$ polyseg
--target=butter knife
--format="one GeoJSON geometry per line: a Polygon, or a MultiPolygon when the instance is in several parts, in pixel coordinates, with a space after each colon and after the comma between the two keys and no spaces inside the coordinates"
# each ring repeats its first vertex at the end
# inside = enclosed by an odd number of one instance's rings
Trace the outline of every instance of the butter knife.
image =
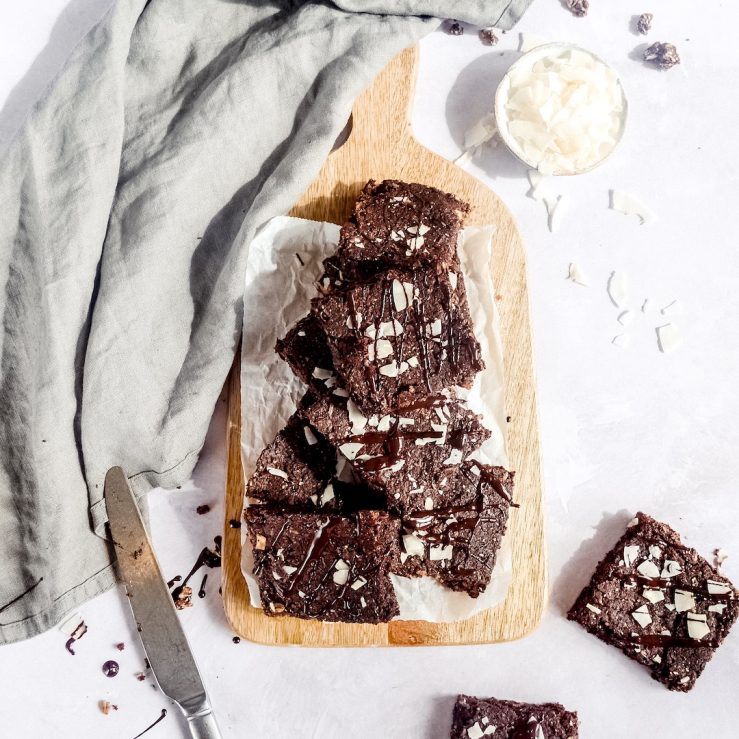
{"type": "Polygon", "coordinates": [[[193,739],[221,739],[221,734],[215,719],[206,691],[154,552],[134,496],[121,467],[113,467],[106,474],[104,491],[110,530],[116,553],[119,574],[126,587],[128,598],[148,660],[160,689],[178,704],[187,720],[193,739]]]}

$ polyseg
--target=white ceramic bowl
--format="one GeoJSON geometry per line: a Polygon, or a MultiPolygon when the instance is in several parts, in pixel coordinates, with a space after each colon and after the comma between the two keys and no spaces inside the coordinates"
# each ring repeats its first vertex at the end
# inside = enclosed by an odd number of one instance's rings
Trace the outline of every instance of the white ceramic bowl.
{"type": "Polygon", "coordinates": [[[622,139],[625,130],[628,113],[628,103],[624,88],[614,69],[598,56],[588,50],[574,44],[559,42],[554,42],[539,46],[523,54],[508,70],[501,81],[496,91],[494,105],[494,114],[499,136],[513,154],[530,168],[537,169],[536,163],[526,158],[518,142],[510,133],[507,125],[508,119],[506,114],[505,107],[510,91],[510,82],[512,74],[517,71],[532,67],[540,59],[556,56],[567,50],[576,50],[588,55],[613,71],[616,75],[622,98],[621,124],[614,144],[605,156],[584,168],[573,171],[554,170],[553,175],[569,175],[585,173],[592,170],[601,164],[615,151],[622,139]]]}

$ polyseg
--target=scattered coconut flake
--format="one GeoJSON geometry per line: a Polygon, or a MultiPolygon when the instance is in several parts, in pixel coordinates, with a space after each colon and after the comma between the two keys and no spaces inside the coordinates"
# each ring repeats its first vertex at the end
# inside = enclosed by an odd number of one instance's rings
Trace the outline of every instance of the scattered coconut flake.
{"type": "Polygon", "coordinates": [[[497,133],[497,127],[494,114],[489,113],[475,123],[465,132],[464,145],[465,150],[477,148],[493,139],[497,133]]]}
{"type": "Polygon", "coordinates": [[[718,568],[720,568],[724,561],[728,558],[728,554],[723,548],[718,548],[713,551],[714,557],[714,565],[718,568]]]}
{"type": "Polygon", "coordinates": [[[623,307],[628,298],[628,278],[626,273],[613,271],[609,279],[607,285],[608,294],[615,307],[623,307]]]}
{"type": "Polygon", "coordinates": [[[649,613],[647,605],[644,604],[638,608],[631,614],[634,619],[638,624],[644,628],[653,622],[649,613]]]}
{"type": "Polygon", "coordinates": [[[728,604],[722,603],[719,604],[713,604],[708,607],[708,611],[717,613],[722,614],[728,604]]]}
{"type": "Polygon", "coordinates": [[[656,564],[650,560],[645,560],[636,568],[639,573],[648,578],[660,578],[660,571],[656,564]]]}
{"type": "Polygon", "coordinates": [[[682,336],[677,327],[673,324],[666,324],[656,329],[658,338],[658,342],[659,348],[662,353],[667,353],[679,347],[682,343],[682,336]]]}
{"type": "Polygon", "coordinates": [[[690,611],[696,604],[694,596],[691,592],[682,590],[675,590],[674,597],[674,603],[676,612],[680,613],[690,611]]]}
{"type": "Polygon", "coordinates": [[[363,446],[363,444],[359,443],[350,443],[352,442],[340,445],[339,449],[344,456],[349,460],[354,460],[363,446]]]}
{"type": "Polygon", "coordinates": [[[682,572],[682,568],[679,562],[671,560],[665,560],[664,565],[662,571],[659,575],[662,579],[668,579],[674,577],[678,575],[682,572]]]}
{"type": "Polygon", "coordinates": [[[449,544],[444,546],[430,546],[429,557],[431,561],[439,561],[452,559],[453,553],[453,545],[449,544]]]}
{"type": "Polygon", "coordinates": [[[586,603],[586,608],[596,614],[600,614],[602,612],[601,609],[593,605],[594,604],[586,603]]]}
{"type": "Polygon", "coordinates": [[[687,612],[687,628],[689,637],[693,639],[699,640],[710,634],[710,628],[707,624],[707,616],[704,614],[698,614],[694,612],[687,612]]]}
{"type": "Polygon", "coordinates": [[[313,378],[320,380],[325,380],[333,377],[333,371],[323,368],[315,367],[312,374],[313,378]]]}
{"type": "Polygon", "coordinates": [[[411,556],[424,556],[424,544],[418,537],[412,534],[403,535],[402,539],[405,552],[411,556]]]}
{"type": "Polygon", "coordinates": [[[724,583],[708,580],[707,583],[707,589],[709,594],[714,595],[722,595],[727,594],[731,592],[731,587],[724,583]]]}
{"type": "Polygon", "coordinates": [[[630,324],[634,318],[634,313],[629,310],[625,310],[616,318],[620,324],[625,326],[630,324]]]}
{"type": "Polygon", "coordinates": [[[288,476],[286,472],[280,469],[269,467],[267,468],[268,473],[274,476],[287,480],[288,476]]]}
{"type": "Polygon", "coordinates": [[[645,298],[645,299],[642,304],[641,308],[641,312],[644,314],[648,313],[651,309],[651,306],[652,302],[650,298],[645,298]]]}
{"type": "Polygon", "coordinates": [[[531,187],[527,195],[531,198],[540,202],[547,198],[555,199],[558,195],[555,186],[553,177],[546,176],[539,171],[531,168],[528,172],[528,177],[531,187]]]}
{"type": "Polygon", "coordinates": [[[580,266],[576,263],[572,262],[569,266],[568,280],[569,280],[582,286],[589,286],[589,282],[587,277],[580,266]]]}
{"type": "Polygon", "coordinates": [[[635,215],[639,218],[642,225],[654,221],[656,217],[652,211],[636,197],[623,191],[617,190],[610,190],[610,208],[626,215],[635,215]]]}
{"type": "Polygon", "coordinates": [[[406,309],[408,304],[408,300],[405,287],[398,279],[393,279],[392,286],[392,295],[394,306],[397,311],[401,311],[406,309]]]}
{"type": "Polygon", "coordinates": [[[520,35],[519,52],[525,53],[537,47],[548,43],[547,39],[537,34],[521,32],[520,35]]]}
{"type": "Polygon", "coordinates": [[[640,548],[638,545],[632,545],[624,547],[624,555],[623,553],[624,565],[627,567],[631,567],[639,556],[640,548]]]}
{"type": "Polygon", "coordinates": [[[317,438],[309,426],[305,425],[304,428],[304,433],[307,443],[312,446],[318,443],[318,439],[317,438]]]}
{"type": "Polygon", "coordinates": [[[660,602],[664,600],[664,591],[658,588],[651,588],[645,587],[642,593],[643,597],[653,604],[660,602]]]}
{"type": "Polygon", "coordinates": [[[555,200],[550,197],[544,197],[543,199],[546,206],[549,218],[548,223],[549,231],[553,233],[557,232],[565,215],[569,208],[569,198],[565,195],[559,195],[555,200]]]}

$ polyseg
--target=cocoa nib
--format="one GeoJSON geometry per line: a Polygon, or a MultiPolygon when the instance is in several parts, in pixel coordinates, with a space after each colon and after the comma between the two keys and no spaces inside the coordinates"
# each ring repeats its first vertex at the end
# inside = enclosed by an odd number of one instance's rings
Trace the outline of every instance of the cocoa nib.
{"type": "Polygon", "coordinates": [[[643,56],[645,61],[653,63],[661,69],[666,70],[680,63],[680,58],[676,47],[670,43],[655,42],[646,49],[643,56]]]}
{"type": "Polygon", "coordinates": [[[496,45],[499,41],[498,37],[495,33],[495,29],[491,27],[481,29],[478,33],[479,38],[484,45],[491,46],[496,45]]]}
{"type": "Polygon", "coordinates": [[[464,28],[458,21],[454,20],[450,21],[447,27],[447,32],[449,35],[458,36],[464,34],[464,28]]]}

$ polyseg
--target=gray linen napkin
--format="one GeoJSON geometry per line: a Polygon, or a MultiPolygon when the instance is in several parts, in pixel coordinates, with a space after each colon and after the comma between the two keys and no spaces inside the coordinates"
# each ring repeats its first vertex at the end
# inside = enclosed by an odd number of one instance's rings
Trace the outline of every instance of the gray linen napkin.
{"type": "Polygon", "coordinates": [[[128,473],[139,497],[153,486],[175,486],[188,478],[197,459],[215,403],[234,356],[242,320],[241,300],[246,249],[256,229],[271,217],[286,212],[315,176],[349,115],[353,99],[393,55],[439,25],[439,18],[451,17],[477,24],[511,28],[532,0],[315,0],[120,0],[78,46],[45,98],[37,105],[0,164],[0,558],[0,644],[29,637],[57,624],[67,612],[115,583],[111,551],[104,535],[103,478],[108,467],[119,463],[128,473]]]}

